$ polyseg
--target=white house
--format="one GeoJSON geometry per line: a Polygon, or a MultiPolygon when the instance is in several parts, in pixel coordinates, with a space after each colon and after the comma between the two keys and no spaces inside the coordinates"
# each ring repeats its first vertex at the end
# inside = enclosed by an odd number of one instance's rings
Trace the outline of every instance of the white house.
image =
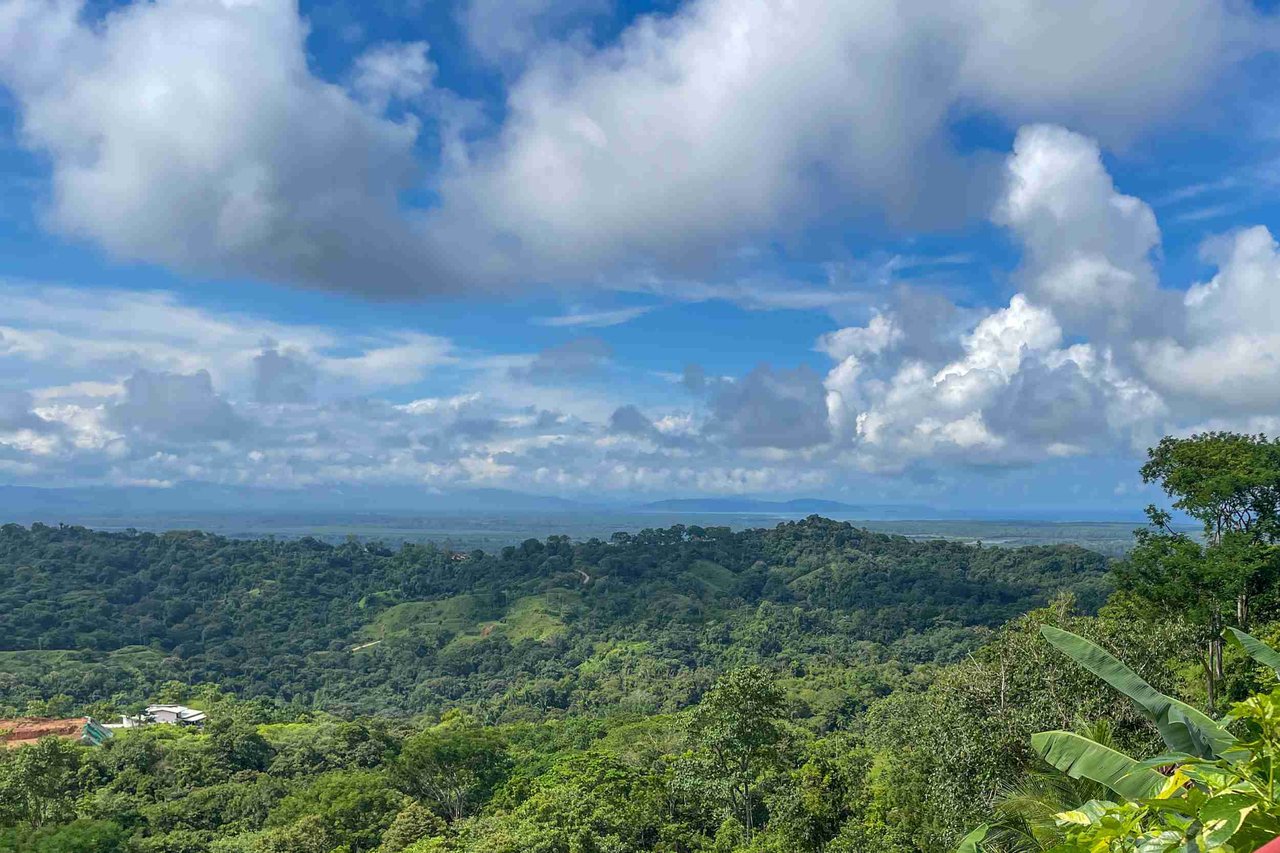
{"type": "Polygon", "coordinates": [[[145,717],[156,723],[190,725],[200,726],[205,723],[207,716],[204,712],[181,705],[150,705],[145,710],[145,717]]]}

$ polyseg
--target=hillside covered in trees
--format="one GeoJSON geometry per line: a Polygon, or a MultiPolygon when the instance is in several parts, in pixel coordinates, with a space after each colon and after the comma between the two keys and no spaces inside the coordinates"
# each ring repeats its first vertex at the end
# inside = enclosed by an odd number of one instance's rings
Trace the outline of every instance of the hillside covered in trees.
{"type": "Polygon", "coordinates": [[[851,698],[863,704],[914,663],[955,660],[979,645],[989,629],[1068,590],[1090,609],[1101,603],[1108,587],[1105,559],[1073,546],[997,549],[887,536],[816,518],[767,530],[679,527],[580,543],[556,536],[491,553],[448,553],[430,546],[327,545],[317,541],[230,540],[198,533],[97,533],[82,528],[0,527],[0,709],[64,694],[79,703],[140,701],[166,682],[214,683],[238,696],[342,713],[406,714],[461,706],[488,719],[532,719],[570,712],[624,709],[648,714],[693,703],[722,671],[747,663],[765,663],[804,681],[814,714],[835,714],[848,702],[850,666],[867,682],[851,698]]]}
{"type": "Polygon", "coordinates": [[[120,733],[94,748],[52,738],[0,753],[0,851],[7,853],[514,853],[1099,853],[1250,853],[1280,833],[1280,689],[1280,621],[1280,444],[1262,437],[1211,434],[1160,443],[1142,473],[1205,529],[1189,537],[1154,506],[1129,558],[1115,565],[1076,547],[997,549],[883,536],[818,518],[747,532],[685,526],[578,544],[557,536],[490,555],[411,547],[231,540],[200,534],[102,534],[76,528],[3,528],[0,638],[5,716],[131,713],[145,700],[186,702],[209,713],[204,729],[157,725],[120,733]]]}

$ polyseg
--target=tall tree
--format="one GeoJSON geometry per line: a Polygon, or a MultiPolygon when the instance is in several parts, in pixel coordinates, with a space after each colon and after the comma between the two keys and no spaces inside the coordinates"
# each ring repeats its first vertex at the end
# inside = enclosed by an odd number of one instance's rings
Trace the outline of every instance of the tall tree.
{"type": "Polygon", "coordinates": [[[511,763],[502,740],[494,731],[464,721],[444,724],[422,732],[408,739],[393,769],[393,778],[399,789],[416,798],[446,820],[455,821],[471,815],[481,807],[509,774],[511,763]]]}
{"type": "Polygon", "coordinates": [[[80,792],[78,776],[81,765],[81,748],[65,740],[48,736],[34,744],[0,753],[0,826],[22,823],[37,828],[69,820],[74,817],[74,804],[80,792]]]}
{"type": "Polygon", "coordinates": [[[696,750],[708,759],[705,765],[715,781],[723,785],[732,811],[742,824],[748,844],[754,832],[755,786],[762,771],[775,764],[784,734],[778,719],[783,715],[783,693],[763,667],[748,667],[730,672],[720,679],[693,710],[689,719],[688,733],[696,750]]]}
{"type": "Polygon", "coordinates": [[[1280,570],[1280,439],[1224,432],[1211,432],[1184,438],[1166,437],[1148,451],[1148,461],[1140,470],[1145,483],[1158,483],[1173,500],[1173,506],[1202,524],[1202,536],[1198,539],[1173,528],[1171,513],[1152,505],[1147,510],[1150,526],[1138,531],[1135,549],[1117,572],[1121,587],[1168,610],[1183,612],[1201,627],[1204,645],[1203,664],[1210,708],[1216,708],[1218,683],[1222,676],[1222,630],[1229,623],[1247,630],[1259,596],[1273,587],[1280,570]]]}

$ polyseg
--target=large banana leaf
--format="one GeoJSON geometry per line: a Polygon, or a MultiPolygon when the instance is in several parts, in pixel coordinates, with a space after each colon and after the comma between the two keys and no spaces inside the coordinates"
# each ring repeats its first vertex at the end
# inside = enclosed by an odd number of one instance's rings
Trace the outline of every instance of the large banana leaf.
{"type": "Polygon", "coordinates": [[[956,853],[979,853],[980,849],[978,845],[985,839],[990,829],[989,825],[983,823],[966,836],[957,849],[956,853]]]}
{"type": "Polygon", "coordinates": [[[1240,630],[1233,627],[1228,629],[1232,640],[1254,659],[1260,663],[1273,669],[1280,675],[1280,654],[1261,641],[1240,630]]]}
{"type": "Polygon", "coordinates": [[[1103,649],[1085,638],[1051,626],[1042,626],[1041,632],[1047,641],[1092,673],[1135,702],[1155,724],[1170,749],[1204,758],[1214,758],[1230,751],[1235,744],[1235,738],[1224,728],[1206,715],[1194,708],[1159,692],[1123,663],[1103,649]]]}
{"type": "Polygon", "coordinates": [[[1033,750],[1048,763],[1073,778],[1085,778],[1103,785],[1126,799],[1134,800],[1152,797],[1159,793],[1166,781],[1164,776],[1124,754],[1101,745],[1081,735],[1064,731],[1049,731],[1034,734],[1031,739],[1033,750]]]}

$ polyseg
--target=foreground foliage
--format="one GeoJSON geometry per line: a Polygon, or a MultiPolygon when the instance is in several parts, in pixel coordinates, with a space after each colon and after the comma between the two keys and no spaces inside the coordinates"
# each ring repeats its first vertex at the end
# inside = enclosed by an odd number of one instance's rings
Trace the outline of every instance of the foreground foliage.
{"type": "MultiPolygon", "coordinates": [[[[1237,703],[1226,718],[1217,721],[1151,687],[1124,664],[1087,640],[1048,625],[1041,630],[1050,643],[1134,702],[1158,729],[1167,749],[1158,756],[1140,762],[1088,736],[1059,731],[1043,732],[1032,737],[1032,747],[1044,761],[1070,778],[1089,780],[1105,793],[1054,814],[1020,813],[1004,804],[1005,817],[1022,817],[1025,833],[996,832],[990,845],[982,844],[992,833],[991,825],[982,825],[961,841],[960,853],[988,850],[1041,850],[1050,853],[1166,853],[1250,853],[1280,835],[1280,793],[1275,772],[1280,761],[1280,688],[1237,703]]],[[[1260,641],[1235,629],[1231,638],[1260,662],[1275,670],[1280,656],[1260,641]]]]}

